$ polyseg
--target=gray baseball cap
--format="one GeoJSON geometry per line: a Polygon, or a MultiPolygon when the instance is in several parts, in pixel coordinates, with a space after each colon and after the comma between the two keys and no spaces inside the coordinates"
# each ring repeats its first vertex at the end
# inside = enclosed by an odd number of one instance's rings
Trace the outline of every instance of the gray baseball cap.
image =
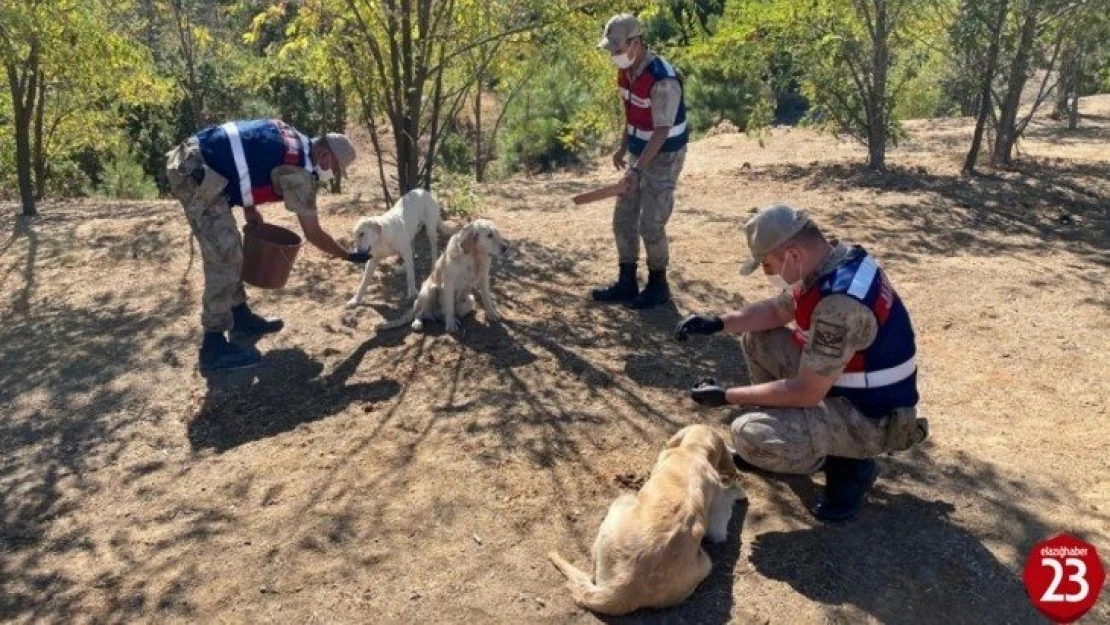
{"type": "Polygon", "coordinates": [[[334,156],[339,166],[342,173],[346,174],[347,169],[356,158],[356,151],[352,144],[346,135],[337,133],[327,133],[323,138],[324,143],[334,156]]]}
{"type": "Polygon", "coordinates": [[[799,233],[805,225],[812,221],[806,211],[797,209],[782,203],[763,207],[744,224],[746,238],[752,257],[741,265],[740,271],[741,275],[749,275],[761,266],[763,257],[799,233]]]}
{"type": "Polygon", "coordinates": [[[635,16],[629,13],[623,13],[614,16],[607,21],[602,36],[597,46],[613,53],[622,46],[629,38],[643,36],[643,31],[639,22],[635,16]]]}

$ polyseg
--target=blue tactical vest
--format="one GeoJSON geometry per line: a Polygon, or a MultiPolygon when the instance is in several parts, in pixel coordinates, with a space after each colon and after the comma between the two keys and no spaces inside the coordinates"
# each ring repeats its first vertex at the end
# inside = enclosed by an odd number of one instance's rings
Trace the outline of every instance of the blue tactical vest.
{"type": "Polygon", "coordinates": [[[281,121],[274,119],[229,122],[201,130],[196,135],[205,164],[229,180],[225,189],[230,205],[249,207],[282,200],[274,191],[270,180],[272,169],[282,165],[296,165],[314,172],[310,154],[310,138],[281,121]]]}

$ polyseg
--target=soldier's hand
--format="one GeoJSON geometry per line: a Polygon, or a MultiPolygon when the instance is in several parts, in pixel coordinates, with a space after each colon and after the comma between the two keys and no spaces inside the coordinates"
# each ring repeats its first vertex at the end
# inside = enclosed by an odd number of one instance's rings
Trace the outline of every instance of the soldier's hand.
{"type": "Polygon", "coordinates": [[[718,316],[706,315],[689,315],[678,323],[675,330],[675,339],[678,341],[686,341],[690,334],[700,334],[707,335],[722,331],[724,328],[723,320],[718,316]]]}
{"type": "Polygon", "coordinates": [[[617,183],[620,187],[619,195],[624,195],[630,192],[635,188],[627,175],[617,183]]]}
{"type": "Polygon", "coordinates": [[[620,148],[612,155],[612,159],[615,169],[622,169],[626,166],[626,162],[625,158],[626,154],[626,150],[624,148],[620,148]]]}
{"type": "Polygon", "coordinates": [[[726,389],[720,386],[710,377],[698,382],[694,387],[690,389],[690,395],[691,399],[700,405],[710,407],[719,407],[727,405],[726,393],[726,389]]]}
{"type": "Polygon", "coordinates": [[[250,209],[245,209],[244,214],[246,221],[246,227],[252,227],[264,224],[264,220],[260,212],[254,208],[248,208],[250,209]]]}
{"type": "Polygon", "coordinates": [[[627,170],[624,176],[624,180],[628,183],[629,190],[633,190],[639,187],[641,176],[641,171],[638,166],[633,166],[627,170]]]}

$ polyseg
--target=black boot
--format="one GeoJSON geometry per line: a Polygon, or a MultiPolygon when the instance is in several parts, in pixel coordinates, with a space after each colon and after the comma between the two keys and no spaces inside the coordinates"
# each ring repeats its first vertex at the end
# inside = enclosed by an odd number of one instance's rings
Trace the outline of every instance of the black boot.
{"type": "Polygon", "coordinates": [[[222,332],[206,332],[200,349],[199,360],[199,366],[202,374],[231,370],[248,368],[256,366],[261,363],[261,356],[255,349],[242,347],[228,341],[222,332]]]}
{"type": "Polygon", "coordinates": [[[252,312],[245,301],[232,309],[233,317],[233,327],[231,331],[232,336],[244,337],[249,336],[258,336],[278,332],[283,329],[285,323],[279,318],[264,318],[252,312]]]}
{"type": "Polygon", "coordinates": [[[829,456],[825,463],[826,483],[824,499],[815,505],[813,512],[817,519],[826,522],[837,522],[850,520],[857,516],[862,507],[867,492],[876,481],[879,471],[877,463],[872,459],[857,459],[829,456]]]}
{"type": "Polygon", "coordinates": [[[629,302],[638,296],[638,282],[636,274],[637,267],[636,263],[620,263],[619,268],[619,278],[616,282],[606,287],[597,288],[592,291],[592,297],[594,301],[607,303],[618,302],[629,302]]]}
{"type": "Polygon", "coordinates": [[[649,278],[645,289],[634,298],[629,304],[630,308],[638,310],[653,308],[666,303],[670,301],[671,295],[666,277],[666,270],[653,270],[649,272],[649,278]]]}

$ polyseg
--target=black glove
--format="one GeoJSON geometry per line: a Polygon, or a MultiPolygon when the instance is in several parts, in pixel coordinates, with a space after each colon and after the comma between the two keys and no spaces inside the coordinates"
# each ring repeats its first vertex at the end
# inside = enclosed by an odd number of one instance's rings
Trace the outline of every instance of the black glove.
{"type": "Polygon", "coordinates": [[[346,260],[353,263],[360,264],[370,261],[371,255],[369,251],[366,252],[351,252],[346,256],[346,260]]]}
{"type": "Polygon", "coordinates": [[[719,407],[727,405],[726,394],[726,389],[720,386],[711,378],[705,378],[694,385],[690,390],[690,398],[700,405],[710,407],[719,407]]]}
{"type": "Polygon", "coordinates": [[[688,339],[688,335],[693,334],[702,334],[707,335],[722,331],[724,328],[723,320],[718,316],[702,315],[690,315],[678,323],[675,330],[675,339],[678,341],[684,341],[688,339]]]}

